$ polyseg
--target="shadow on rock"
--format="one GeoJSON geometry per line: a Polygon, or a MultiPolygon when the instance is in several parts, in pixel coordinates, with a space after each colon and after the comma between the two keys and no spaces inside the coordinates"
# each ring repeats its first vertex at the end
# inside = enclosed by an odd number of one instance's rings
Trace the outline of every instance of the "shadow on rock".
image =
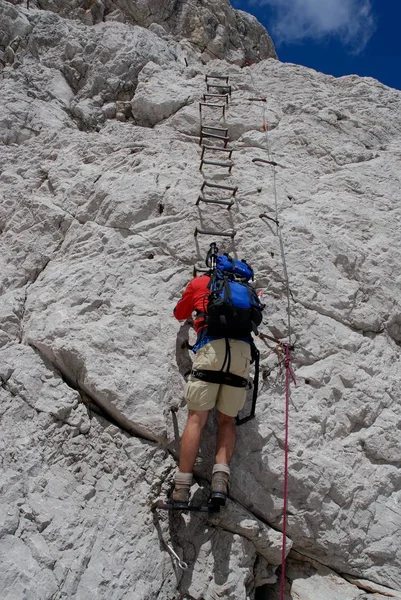
{"type": "MultiPolygon", "coordinates": [[[[169,511],[165,527],[156,511],[153,517],[156,530],[158,534],[161,549],[170,555],[172,565],[176,578],[177,591],[181,594],[179,598],[201,598],[210,586],[224,586],[229,578],[230,570],[230,556],[233,537],[231,533],[216,528],[210,524],[208,513],[192,513],[177,511],[169,511]],[[185,562],[188,568],[182,568],[185,562]],[[205,571],[205,560],[208,565],[205,571]]],[[[198,487],[192,497],[191,504],[196,505],[206,505],[210,492],[207,481],[205,489],[198,487]]]]}
{"type": "Polygon", "coordinates": [[[191,320],[187,320],[184,324],[182,324],[178,332],[176,340],[176,361],[178,369],[181,374],[185,379],[192,367],[192,359],[190,353],[189,339],[190,331],[192,324],[191,320]]]}

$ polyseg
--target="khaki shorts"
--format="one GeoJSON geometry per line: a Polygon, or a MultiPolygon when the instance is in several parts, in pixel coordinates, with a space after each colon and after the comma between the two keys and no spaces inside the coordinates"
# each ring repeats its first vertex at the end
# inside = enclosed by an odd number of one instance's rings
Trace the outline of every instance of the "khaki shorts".
{"type": "MultiPolygon", "coordinates": [[[[245,404],[246,394],[246,389],[225,385],[205,382],[190,375],[186,388],[185,396],[189,410],[201,411],[210,410],[215,407],[222,413],[228,416],[235,417],[245,404]]],[[[226,343],[224,339],[219,339],[208,343],[197,352],[193,364],[194,368],[218,371],[222,368],[226,355],[226,343]]],[[[231,361],[229,371],[233,374],[248,378],[251,357],[249,344],[239,340],[229,339],[231,354],[231,361]]],[[[227,371],[227,361],[223,370],[227,371]]]]}

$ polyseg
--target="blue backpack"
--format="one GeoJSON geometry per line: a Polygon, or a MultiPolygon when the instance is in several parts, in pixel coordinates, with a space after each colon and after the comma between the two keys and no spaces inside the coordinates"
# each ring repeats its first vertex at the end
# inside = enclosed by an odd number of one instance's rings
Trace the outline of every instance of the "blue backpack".
{"type": "Polygon", "coordinates": [[[257,328],[262,321],[262,313],[264,306],[260,301],[254,289],[249,282],[254,276],[252,268],[244,261],[240,261],[232,258],[227,254],[216,256],[216,268],[212,271],[209,286],[210,293],[207,314],[208,335],[238,339],[248,338],[253,333],[257,333],[257,328]]]}

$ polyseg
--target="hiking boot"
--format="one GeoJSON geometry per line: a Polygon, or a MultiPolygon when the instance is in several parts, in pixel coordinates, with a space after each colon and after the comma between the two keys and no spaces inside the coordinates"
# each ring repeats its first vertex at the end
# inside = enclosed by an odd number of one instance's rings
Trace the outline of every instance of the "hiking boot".
{"type": "Polygon", "coordinates": [[[213,505],[220,506],[225,506],[228,490],[228,485],[230,470],[228,465],[222,464],[216,464],[213,469],[211,488],[211,496],[210,501],[213,505]]]}
{"type": "Polygon", "coordinates": [[[187,507],[189,502],[190,494],[190,486],[180,486],[179,488],[175,487],[171,496],[172,503],[177,506],[187,507]]]}
{"type": "Polygon", "coordinates": [[[192,473],[182,473],[178,470],[175,476],[175,484],[173,492],[171,496],[171,500],[177,508],[184,508],[188,506],[190,494],[190,489],[192,485],[192,481],[193,477],[192,473]]]}

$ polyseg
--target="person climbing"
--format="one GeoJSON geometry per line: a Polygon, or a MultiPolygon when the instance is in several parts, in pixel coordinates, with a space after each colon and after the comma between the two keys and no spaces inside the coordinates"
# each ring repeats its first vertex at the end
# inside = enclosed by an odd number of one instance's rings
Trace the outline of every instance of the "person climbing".
{"type": "Polygon", "coordinates": [[[215,458],[212,474],[210,503],[219,506],[225,506],[230,472],[230,464],[234,451],[236,435],[236,416],[245,403],[251,355],[252,333],[261,322],[263,308],[254,290],[247,281],[253,276],[253,270],[243,261],[237,261],[226,255],[218,255],[216,244],[212,244],[205,264],[211,268],[208,274],[196,277],[189,282],[174,310],[174,317],[180,321],[189,319],[195,310],[196,315],[192,323],[198,336],[193,350],[196,354],[186,387],[185,396],[189,412],[187,421],[182,437],[178,469],[176,473],[172,501],[176,507],[188,505],[193,477],[193,468],[200,446],[201,436],[211,410],[216,407],[218,429],[215,458]]]}

